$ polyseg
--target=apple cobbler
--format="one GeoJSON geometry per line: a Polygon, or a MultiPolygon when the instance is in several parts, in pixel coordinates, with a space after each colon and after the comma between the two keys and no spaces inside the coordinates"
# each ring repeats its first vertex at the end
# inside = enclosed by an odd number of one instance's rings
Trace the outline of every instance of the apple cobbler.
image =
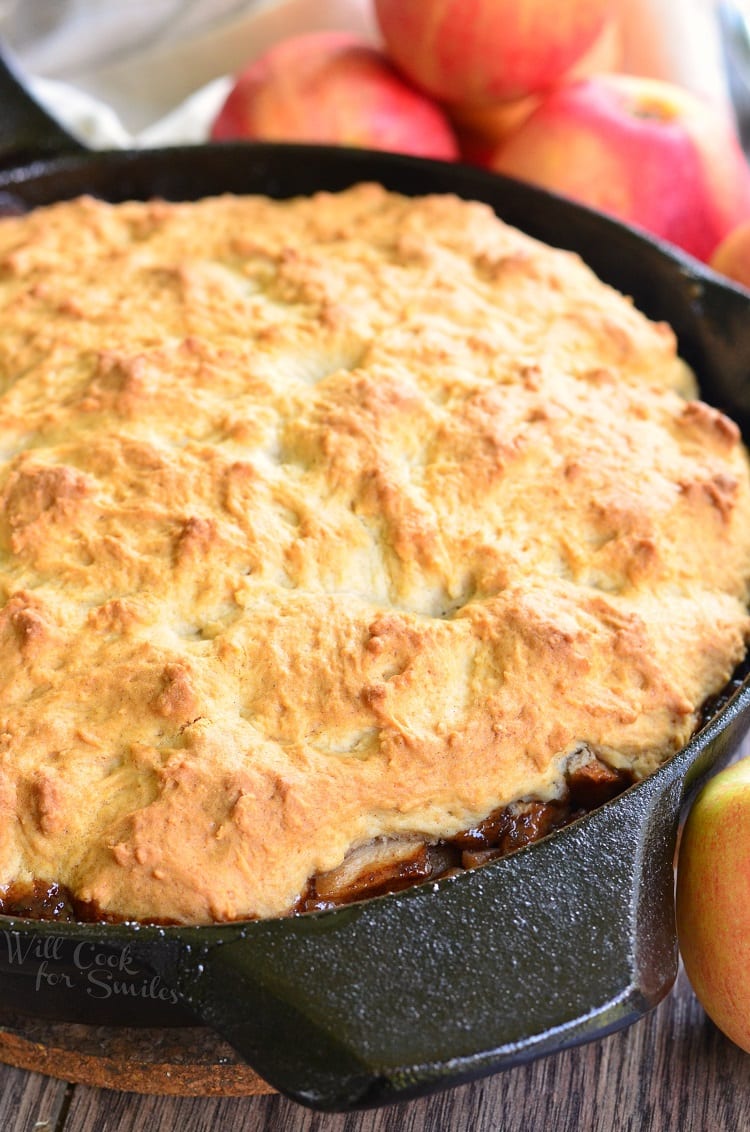
{"type": "Polygon", "coordinates": [[[750,492],[746,459],[736,425],[699,399],[668,326],[651,322],[571,254],[544,246],[503,223],[484,205],[441,195],[409,199],[370,184],[288,201],[224,196],[192,203],[70,201],[0,220],[0,892],[6,912],[164,922],[209,922],[318,909],[476,865],[552,831],[650,772],[687,742],[705,699],[720,690],[745,652],[750,551],[750,492]]]}

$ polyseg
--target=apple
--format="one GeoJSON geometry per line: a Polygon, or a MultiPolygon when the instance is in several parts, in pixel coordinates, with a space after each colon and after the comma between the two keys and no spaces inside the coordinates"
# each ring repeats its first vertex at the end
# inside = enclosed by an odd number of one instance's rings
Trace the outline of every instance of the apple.
{"type": "Polygon", "coordinates": [[[750,1052],[750,758],[746,757],[721,771],[701,790],[689,812],[680,841],[677,871],[676,907],[678,940],[685,969],[696,995],[709,1016],[724,1034],[744,1050],[750,1052]]]}
{"type": "Polygon", "coordinates": [[[710,260],[710,265],[713,269],[750,290],[750,221],[749,219],[732,230],[717,247],[710,260]]]}
{"type": "Polygon", "coordinates": [[[451,160],[459,155],[453,129],[443,111],[422,93],[406,82],[380,52],[350,32],[329,31],[293,36],[274,45],[238,76],[209,133],[213,140],[244,138],[342,144],[395,151],[414,155],[451,160]]]}
{"type": "Polygon", "coordinates": [[[471,106],[451,108],[451,119],[457,137],[463,161],[476,165],[487,165],[500,143],[511,135],[529,116],[539,103],[539,96],[528,96],[523,98],[476,107],[471,106]]]}
{"type": "MultiPolygon", "coordinates": [[[[449,107],[449,115],[456,132],[463,159],[469,163],[485,165],[497,146],[519,127],[539,104],[543,96],[536,94],[516,99],[477,104],[453,105],[449,107]]],[[[618,69],[623,61],[618,21],[610,20],[592,46],[565,75],[565,79],[585,76],[594,73],[618,69]]]]}
{"type": "Polygon", "coordinates": [[[668,82],[629,75],[605,74],[563,83],[547,96],[514,133],[503,139],[493,152],[485,155],[485,162],[491,169],[546,187],[629,222],[679,246],[700,259],[707,260],[724,237],[743,220],[750,217],[750,171],[729,117],[710,103],[668,82]]]}
{"type": "Polygon", "coordinates": [[[375,12],[388,54],[405,75],[436,98],[450,104],[470,104],[518,98],[551,87],[596,40],[615,7],[613,0],[375,0],[375,12]]]}

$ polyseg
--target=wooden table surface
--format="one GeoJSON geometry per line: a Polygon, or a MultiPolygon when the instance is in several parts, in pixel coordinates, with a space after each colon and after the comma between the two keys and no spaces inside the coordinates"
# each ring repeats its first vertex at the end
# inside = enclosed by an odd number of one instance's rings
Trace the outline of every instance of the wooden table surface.
{"type": "Polygon", "coordinates": [[[378,1110],[349,1115],[316,1114],[277,1096],[222,1098],[156,1097],[85,1087],[5,1066],[0,1067],[0,1129],[15,1132],[188,1132],[411,1132],[649,1132],[744,1132],[750,1128],[750,1058],[724,1038],[706,1018],[681,971],[673,991],[646,1019],[605,1039],[429,1098],[378,1110]]]}

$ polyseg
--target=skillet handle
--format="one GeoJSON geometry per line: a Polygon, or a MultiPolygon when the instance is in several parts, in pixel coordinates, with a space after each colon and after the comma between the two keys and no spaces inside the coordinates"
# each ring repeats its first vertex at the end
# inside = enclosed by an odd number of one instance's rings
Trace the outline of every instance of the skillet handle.
{"type": "Polygon", "coordinates": [[[200,934],[181,933],[185,950],[175,968],[159,972],[195,1016],[221,1034],[272,1087],[300,1103],[324,1110],[352,1110],[406,1099],[494,1072],[608,1033],[633,1022],[667,995],[677,973],[677,952],[673,921],[673,857],[683,780],[660,777],[646,783],[548,839],[497,862],[441,882],[326,913],[227,926],[200,946],[200,934]]]}
{"type": "Polygon", "coordinates": [[[42,157],[83,152],[86,148],[69,133],[35,101],[22,81],[4,45],[0,44],[0,169],[24,164],[42,157]]]}

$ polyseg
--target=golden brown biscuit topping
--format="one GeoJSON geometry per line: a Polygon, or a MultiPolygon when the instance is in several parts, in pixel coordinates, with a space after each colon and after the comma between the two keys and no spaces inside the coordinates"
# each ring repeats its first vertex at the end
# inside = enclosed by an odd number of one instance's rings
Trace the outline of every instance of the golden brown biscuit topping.
{"type": "Polygon", "coordinates": [[[0,221],[0,888],[48,879],[109,916],[193,922],[281,914],[293,907],[312,877],[328,874],[372,838],[450,839],[510,804],[560,799],[569,762],[584,748],[616,770],[644,776],[687,740],[704,698],[721,688],[745,650],[750,564],[750,497],[746,459],[734,424],[697,400],[669,328],[651,323],[570,254],[546,248],[502,223],[485,206],[444,196],[410,200],[368,185],[288,202],[228,196],[189,204],[69,202],[0,221]]]}

